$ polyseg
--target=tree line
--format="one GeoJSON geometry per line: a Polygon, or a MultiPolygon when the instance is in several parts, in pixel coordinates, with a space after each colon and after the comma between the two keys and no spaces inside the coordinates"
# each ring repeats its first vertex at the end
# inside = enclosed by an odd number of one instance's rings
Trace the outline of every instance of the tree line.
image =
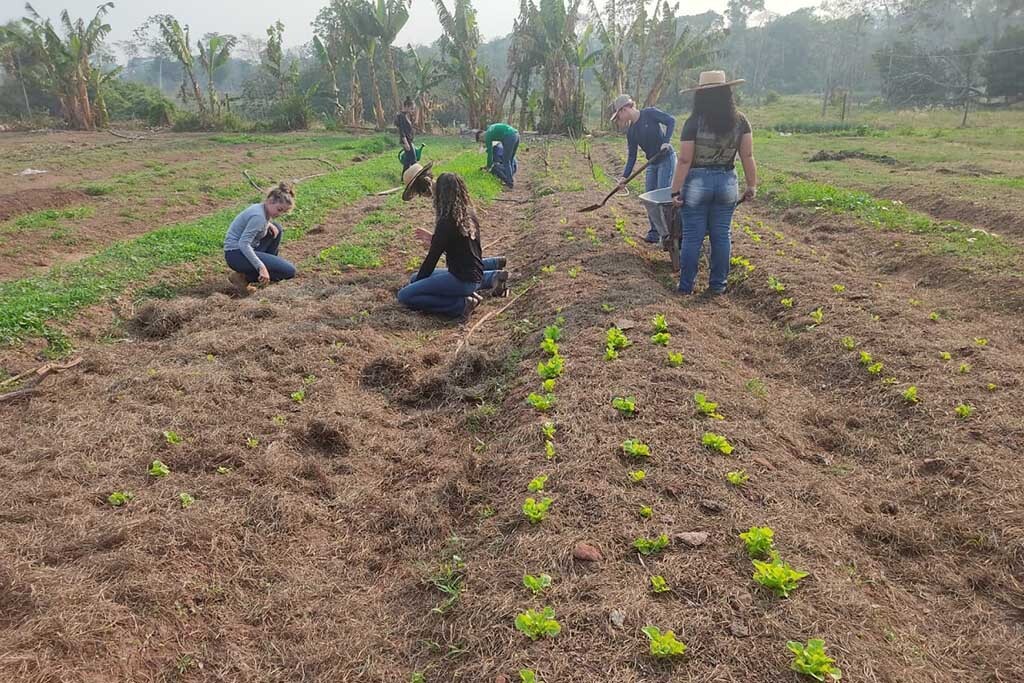
{"type": "Polygon", "coordinates": [[[764,0],[729,0],[725,14],[681,15],[679,3],[662,0],[562,0],[522,0],[510,35],[489,43],[482,41],[472,0],[433,0],[443,34],[433,45],[416,48],[395,46],[396,38],[409,21],[409,0],[330,0],[313,19],[314,39],[297,49],[285,49],[285,26],[275,21],[262,37],[216,33],[193,36],[188,25],[169,13],[152,16],[124,42],[108,45],[110,1],[100,6],[91,20],[73,19],[63,11],[56,25],[26,4],[24,18],[0,28],[0,61],[5,77],[0,86],[0,114],[15,115],[46,109],[62,117],[68,127],[87,130],[107,126],[112,112],[197,130],[242,124],[243,116],[281,129],[304,128],[318,115],[327,125],[385,128],[406,95],[417,101],[416,126],[426,130],[435,122],[480,127],[498,119],[543,132],[581,132],[616,94],[628,91],[641,105],[681,110],[688,104],[677,94],[701,69],[713,64],[748,80],[742,96],[770,100],[776,93],[821,92],[823,114],[839,96],[879,97],[892,106],[953,105],[967,107],[980,101],[1012,102],[1024,96],[1024,0],[836,0],[781,16],[765,11],[764,0]],[[117,65],[112,46],[127,56],[127,64],[117,65]],[[175,82],[177,105],[164,96],[175,82]],[[157,92],[127,82],[141,81],[154,86],[157,92]]]}

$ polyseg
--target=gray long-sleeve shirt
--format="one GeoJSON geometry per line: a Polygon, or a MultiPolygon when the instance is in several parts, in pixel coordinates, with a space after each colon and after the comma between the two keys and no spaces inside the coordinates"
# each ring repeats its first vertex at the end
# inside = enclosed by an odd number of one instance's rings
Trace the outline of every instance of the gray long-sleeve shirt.
{"type": "Polygon", "coordinates": [[[254,247],[266,236],[270,223],[262,203],[258,203],[250,206],[241,212],[232,222],[227,232],[224,243],[224,251],[239,250],[256,270],[262,269],[264,263],[257,257],[254,247]]]}

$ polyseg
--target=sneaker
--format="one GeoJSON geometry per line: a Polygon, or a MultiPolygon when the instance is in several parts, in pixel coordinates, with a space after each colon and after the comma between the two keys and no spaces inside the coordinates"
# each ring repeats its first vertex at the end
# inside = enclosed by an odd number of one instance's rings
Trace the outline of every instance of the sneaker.
{"type": "Polygon", "coordinates": [[[657,244],[660,240],[660,235],[656,232],[650,232],[646,234],[643,238],[644,241],[651,244],[657,244]]]}
{"type": "Polygon", "coordinates": [[[232,270],[228,277],[230,283],[239,297],[246,297],[249,293],[249,284],[244,274],[232,270]]]}
{"type": "Polygon", "coordinates": [[[491,296],[497,298],[508,296],[508,289],[507,282],[510,274],[504,270],[500,270],[493,274],[491,296]]]}
{"type": "Polygon", "coordinates": [[[482,297],[477,293],[475,293],[465,298],[465,305],[463,313],[463,318],[468,319],[472,314],[476,307],[482,302],[482,297]]]}

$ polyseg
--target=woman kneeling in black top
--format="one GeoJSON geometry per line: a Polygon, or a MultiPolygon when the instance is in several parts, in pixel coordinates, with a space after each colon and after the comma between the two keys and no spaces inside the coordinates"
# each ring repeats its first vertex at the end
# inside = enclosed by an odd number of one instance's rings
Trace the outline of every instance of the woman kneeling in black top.
{"type": "Polygon", "coordinates": [[[504,269],[506,261],[504,257],[482,259],[478,221],[464,180],[455,173],[443,173],[435,182],[433,192],[436,221],[435,231],[430,238],[430,248],[419,271],[408,285],[399,290],[397,296],[400,303],[412,309],[455,317],[469,315],[481,300],[478,290],[492,289],[493,296],[504,296],[507,292],[508,273],[504,269]],[[446,254],[447,269],[435,269],[441,254],[446,254]]]}

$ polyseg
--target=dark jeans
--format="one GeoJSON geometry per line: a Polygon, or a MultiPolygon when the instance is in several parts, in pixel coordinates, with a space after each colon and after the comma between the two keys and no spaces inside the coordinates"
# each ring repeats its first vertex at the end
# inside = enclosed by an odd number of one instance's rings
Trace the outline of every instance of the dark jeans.
{"type": "Polygon", "coordinates": [[[466,297],[478,290],[490,289],[493,285],[493,278],[497,268],[496,258],[484,258],[483,263],[484,273],[482,282],[477,283],[460,280],[445,269],[435,269],[431,275],[421,280],[416,279],[418,274],[413,275],[409,284],[399,290],[397,294],[398,301],[403,305],[414,310],[440,314],[456,318],[464,313],[466,297]]]}
{"type": "Polygon", "coordinates": [[[504,183],[510,187],[514,187],[514,176],[517,171],[517,161],[513,158],[510,165],[507,163],[503,160],[496,160],[492,166],[491,172],[496,176],[504,183]]]}
{"type": "Polygon", "coordinates": [[[682,211],[683,221],[680,260],[680,274],[679,291],[687,294],[693,291],[704,237],[708,236],[710,243],[710,265],[709,288],[719,293],[725,290],[730,268],[731,236],[731,222],[739,196],[737,177],[733,170],[709,168],[694,168],[689,171],[683,190],[684,205],[682,211]]]}
{"type": "Polygon", "coordinates": [[[518,133],[514,133],[502,139],[503,153],[504,162],[502,174],[499,176],[506,185],[513,188],[514,182],[514,175],[517,170],[516,154],[520,141],[520,137],[518,133]]]}
{"type": "Polygon", "coordinates": [[[417,162],[415,147],[409,146],[412,147],[408,150],[403,149],[401,159],[403,166],[403,173],[411,166],[417,162]]]}
{"type": "MultiPolygon", "coordinates": [[[[277,255],[284,230],[278,226],[278,233],[276,237],[271,237],[269,231],[255,248],[257,257],[265,264],[272,282],[294,278],[296,274],[295,266],[277,255]]],[[[251,283],[258,282],[259,273],[239,249],[225,251],[225,259],[229,268],[246,276],[247,281],[251,283]]]]}

